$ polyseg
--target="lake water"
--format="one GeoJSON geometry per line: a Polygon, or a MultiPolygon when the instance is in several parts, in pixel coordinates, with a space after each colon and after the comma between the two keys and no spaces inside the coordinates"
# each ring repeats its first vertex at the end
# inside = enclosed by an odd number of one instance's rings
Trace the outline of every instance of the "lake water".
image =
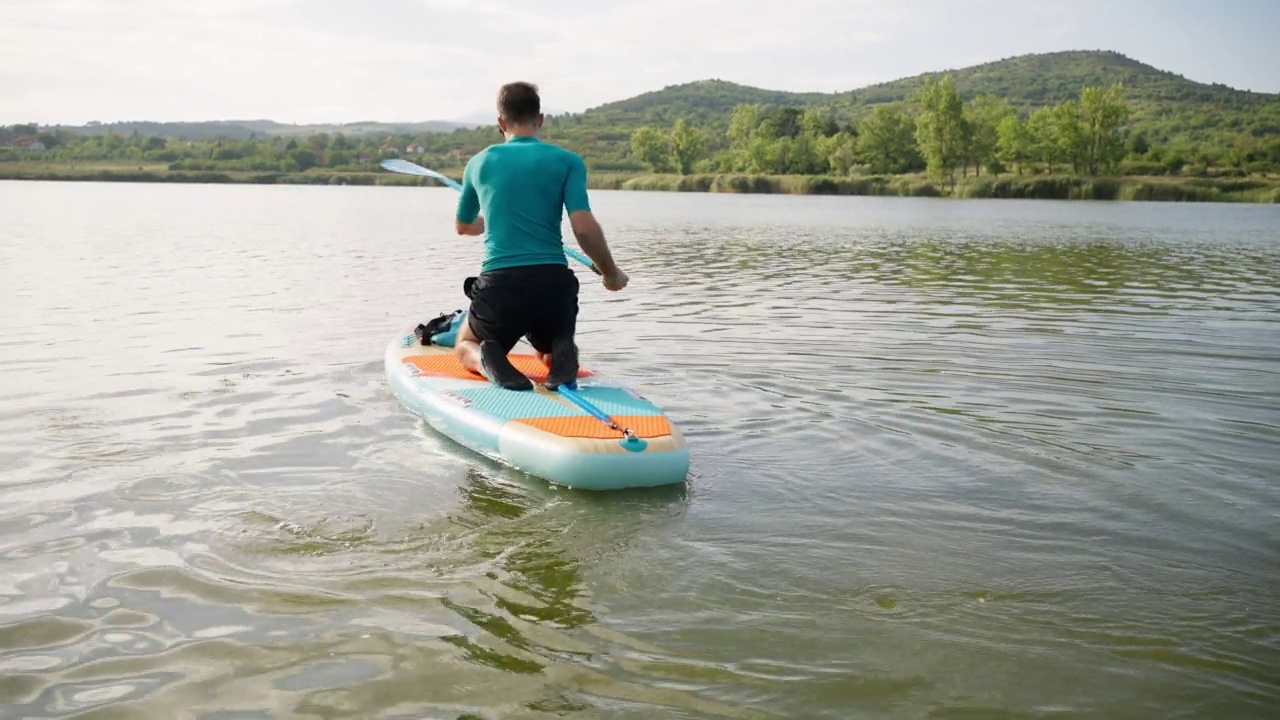
{"type": "Polygon", "coordinates": [[[581,266],[583,363],[624,379],[666,410],[690,441],[693,468],[686,487],[604,494],[567,491],[500,467],[443,439],[398,406],[383,380],[382,351],[394,335],[464,303],[461,281],[478,268],[479,242],[451,234],[452,191],[439,189],[6,183],[0,188],[0,717],[7,718],[908,718],[1266,718],[1280,709],[1280,207],[594,192],[594,203],[632,287],[609,294],[581,266]]]}

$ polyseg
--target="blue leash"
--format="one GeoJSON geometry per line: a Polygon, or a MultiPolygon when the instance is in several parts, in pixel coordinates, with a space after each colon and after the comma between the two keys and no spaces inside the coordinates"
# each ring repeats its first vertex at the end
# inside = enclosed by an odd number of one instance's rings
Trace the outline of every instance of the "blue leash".
{"type": "Polygon", "coordinates": [[[622,446],[636,450],[643,449],[646,443],[642,440],[630,429],[621,426],[610,416],[578,394],[576,388],[570,388],[567,384],[558,386],[557,391],[576,405],[611,428],[623,434],[622,446]]]}
{"type": "Polygon", "coordinates": [[[575,404],[611,428],[622,433],[627,437],[635,437],[634,433],[629,429],[621,427],[607,414],[592,404],[567,385],[560,385],[558,391],[575,404]]]}

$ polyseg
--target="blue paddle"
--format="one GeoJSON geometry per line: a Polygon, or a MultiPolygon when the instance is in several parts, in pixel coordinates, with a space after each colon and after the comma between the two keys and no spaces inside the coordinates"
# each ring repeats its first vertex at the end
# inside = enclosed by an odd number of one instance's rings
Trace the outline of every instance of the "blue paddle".
{"type": "MultiPolygon", "coordinates": [[[[390,158],[382,161],[381,165],[384,169],[398,173],[430,177],[460,192],[463,188],[458,182],[438,172],[399,158],[390,158]]],[[[582,263],[598,275],[603,274],[587,256],[564,245],[565,253],[582,263]]]]}

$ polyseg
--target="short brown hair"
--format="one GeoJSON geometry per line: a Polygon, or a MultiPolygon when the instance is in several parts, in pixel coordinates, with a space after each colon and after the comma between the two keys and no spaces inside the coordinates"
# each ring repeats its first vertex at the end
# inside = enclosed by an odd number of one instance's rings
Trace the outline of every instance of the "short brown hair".
{"type": "Polygon", "coordinates": [[[523,124],[533,122],[541,112],[540,101],[537,85],[526,82],[513,82],[502,86],[499,91],[497,99],[497,108],[499,113],[508,123],[523,124]]]}

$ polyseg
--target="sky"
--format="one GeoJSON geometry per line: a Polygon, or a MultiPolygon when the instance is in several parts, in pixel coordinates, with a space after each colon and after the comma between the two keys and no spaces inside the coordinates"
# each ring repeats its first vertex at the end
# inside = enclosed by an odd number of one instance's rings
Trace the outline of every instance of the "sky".
{"type": "Polygon", "coordinates": [[[1265,92],[1280,93],[1280,0],[738,0],[63,0],[0,0],[0,123],[80,124],[88,121],[264,119],[288,122],[414,121],[492,116],[496,90],[504,81],[527,80],[539,84],[546,111],[577,111],[675,84],[711,77],[776,90],[835,92],[927,72],[953,69],[1022,54],[1068,50],[1109,49],[1194,80],[1265,92]]]}

